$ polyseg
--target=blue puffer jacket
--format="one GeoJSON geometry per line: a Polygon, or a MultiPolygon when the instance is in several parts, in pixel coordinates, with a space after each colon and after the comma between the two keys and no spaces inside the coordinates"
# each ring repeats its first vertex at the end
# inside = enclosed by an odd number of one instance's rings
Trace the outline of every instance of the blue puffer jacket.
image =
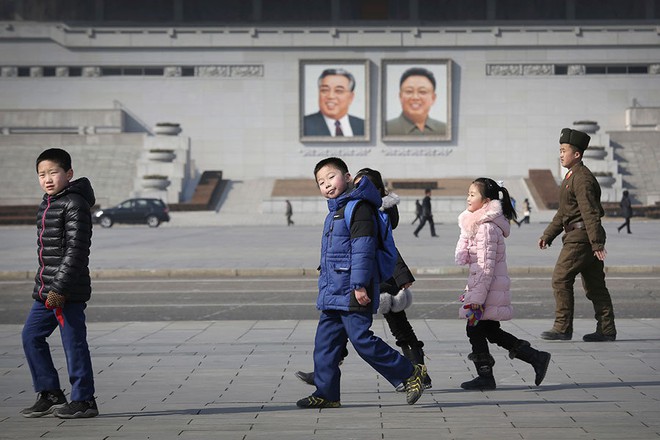
{"type": "Polygon", "coordinates": [[[379,286],[376,279],[377,271],[375,256],[377,242],[376,235],[375,210],[383,203],[379,192],[369,179],[363,178],[354,190],[343,194],[337,198],[328,200],[329,213],[325,219],[321,247],[320,275],[318,283],[319,293],[317,300],[317,308],[321,310],[336,310],[377,313],[379,298],[379,286]],[[349,231],[344,218],[344,209],[349,200],[363,200],[354,208],[349,231]],[[364,286],[371,300],[370,305],[362,306],[355,299],[354,289],[364,286]]]}

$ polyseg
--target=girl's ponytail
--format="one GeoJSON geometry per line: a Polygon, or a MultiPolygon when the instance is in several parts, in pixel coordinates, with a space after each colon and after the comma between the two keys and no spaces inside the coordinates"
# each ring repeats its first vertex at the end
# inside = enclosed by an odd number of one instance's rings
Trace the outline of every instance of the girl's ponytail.
{"type": "Polygon", "coordinates": [[[517,220],[517,214],[513,206],[508,190],[504,187],[500,185],[500,190],[503,196],[502,199],[502,207],[504,216],[509,220],[517,220]]]}

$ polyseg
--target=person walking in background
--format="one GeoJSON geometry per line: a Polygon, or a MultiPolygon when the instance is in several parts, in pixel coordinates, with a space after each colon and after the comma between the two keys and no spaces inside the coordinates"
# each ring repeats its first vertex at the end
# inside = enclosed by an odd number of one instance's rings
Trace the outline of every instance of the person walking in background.
{"type": "Polygon", "coordinates": [[[459,316],[467,320],[466,331],[473,350],[467,358],[474,362],[478,377],[461,384],[461,388],[468,390],[494,390],[496,386],[492,368],[496,362],[489,352],[488,341],[509,350],[510,359],[519,359],[533,366],[535,373],[535,383],[537,387],[543,381],[551,358],[551,354],[533,349],[529,342],[517,338],[500,328],[500,321],[509,320],[513,317],[513,309],[511,303],[510,280],[507,271],[505,238],[510,235],[510,220],[515,220],[516,214],[513,208],[508,191],[489,178],[479,178],[474,180],[468,190],[467,209],[459,215],[460,236],[455,250],[455,260],[458,265],[469,265],[469,275],[465,290],[460,299],[463,304],[459,310],[459,316]]]}
{"type": "Polygon", "coordinates": [[[95,204],[94,192],[88,179],[83,177],[72,182],[73,172],[70,153],[58,148],[51,148],[42,152],[36,160],[36,167],[40,185],[45,193],[37,214],[37,239],[39,267],[32,295],[33,303],[22,332],[23,348],[32,377],[34,389],[40,395],[34,405],[21,411],[24,417],[33,418],[53,414],[57,417],[67,419],[96,417],[99,413],[94,395],[95,390],[91,358],[87,340],[85,309],[91,294],[91,282],[89,270],[89,256],[92,232],[91,206],[95,204]],[[66,359],[69,381],[72,387],[69,404],[61,388],[57,370],[54,365],[47,339],[58,326],[66,359]]]}
{"type": "Polygon", "coordinates": [[[290,226],[294,224],[294,222],[292,220],[293,211],[292,206],[289,200],[288,199],[284,202],[286,202],[286,210],[287,226],[290,226]]]}
{"type": "Polygon", "coordinates": [[[415,199],[415,217],[411,224],[413,224],[417,221],[421,219],[422,211],[422,206],[418,198],[416,201],[415,199]]]}
{"type": "Polygon", "coordinates": [[[426,367],[422,365],[414,365],[372,332],[371,326],[379,305],[379,276],[376,255],[379,236],[376,211],[382,204],[380,193],[369,179],[362,179],[352,191],[352,179],[345,162],[338,157],[329,157],[318,162],[314,169],[315,180],[321,193],[327,200],[329,212],[324,221],[321,245],[320,271],[318,285],[317,307],[320,311],[314,346],[314,380],[316,389],[313,394],[298,401],[297,406],[303,408],[340,408],[340,363],[348,339],[363,360],[395,387],[403,383],[406,390],[406,402],[413,405],[425,391],[422,382],[426,367]],[[344,218],[345,207],[353,200],[358,201],[349,220],[344,218]]]}
{"type": "Polygon", "coordinates": [[[420,223],[414,232],[415,237],[418,237],[418,233],[424,226],[428,221],[429,225],[432,238],[433,237],[437,237],[435,230],[434,222],[432,213],[431,202],[431,189],[427,188],[425,191],[425,196],[422,202],[422,211],[420,223]]]}
{"type": "Polygon", "coordinates": [[[525,198],[523,202],[523,218],[519,221],[517,223],[519,227],[520,227],[522,223],[529,224],[530,222],[531,207],[528,198],[525,198]]]}
{"type": "Polygon", "coordinates": [[[623,224],[617,228],[618,234],[625,226],[627,229],[627,233],[631,235],[630,224],[630,220],[633,214],[632,209],[631,202],[629,196],[629,192],[624,189],[622,198],[620,202],[621,213],[625,220],[623,224]]]}
{"type": "Polygon", "coordinates": [[[560,187],[559,206],[557,212],[539,240],[539,249],[546,249],[561,232],[565,233],[562,238],[563,245],[553,272],[552,283],[556,303],[555,320],[552,329],[541,334],[541,338],[549,340],[572,340],[574,311],[574,285],[576,276],[580,274],[587,298],[592,302],[597,323],[595,332],[583,336],[583,341],[590,342],[615,341],[616,337],[615,319],[611,297],[605,282],[604,261],[607,254],[605,248],[606,234],[600,221],[605,212],[601,205],[601,189],[594,175],[582,162],[583,153],[588,147],[590,136],[580,131],[563,128],[560,137],[560,162],[568,171],[560,187]]]}

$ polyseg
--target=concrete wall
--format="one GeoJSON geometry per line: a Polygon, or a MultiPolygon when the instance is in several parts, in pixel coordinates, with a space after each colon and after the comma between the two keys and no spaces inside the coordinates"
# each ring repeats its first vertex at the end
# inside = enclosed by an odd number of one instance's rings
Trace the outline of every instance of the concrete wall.
{"type": "Polygon", "coordinates": [[[558,175],[558,138],[561,127],[571,126],[573,121],[588,119],[598,121],[602,131],[625,129],[625,111],[636,98],[643,106],[660,106],[660,75],[656,73],[629,75],[488,75],[489,66],[504,65],[610,63],[647,63],[660,61],[660,38],[656,32],[631,32],[625,29],[579,34],[579,30],[545,31],[533,34],[520,31],[510,37],[505,30],[469,31],[447,43],[450,33],[423,34],[416,38],[412,31],[404,36],[382,29],[379,46],[358,30],[347,37],[279,32],[279,42],[266,44],[248,33],[196,34],[169,34],[87,33],[68,34],[40,29],[32,36],[10,39],[4,30],[0,37],[0,62],[3,66],[60,65],[94,66],[171,65],[201,66],[262,65],[262,76],[236,77],[0,77],[0,109],[91,109],[112,107],[116,100],[148,126],[164,121],[180,123],[191,144],[190,155],[198,171],[222,169],[226,179],[309,177],[314,164],[327,155],[343,155],[353,170],[365,166],[380,168],[386,176],[394,178],[490,175],[500,177],[525,177],[529,168],[549,168],[558,175]],[[453,141],[421,145],[383,142],[380,135],[380,61],[393,58],[453,60],[453,141]],[[371,64],[371,142],[356,144],[301,143],[299,139],[299,61],[303,59],[367,59],[371,64]],[[206,37],[209,44],[197,42],[206,37]]]}

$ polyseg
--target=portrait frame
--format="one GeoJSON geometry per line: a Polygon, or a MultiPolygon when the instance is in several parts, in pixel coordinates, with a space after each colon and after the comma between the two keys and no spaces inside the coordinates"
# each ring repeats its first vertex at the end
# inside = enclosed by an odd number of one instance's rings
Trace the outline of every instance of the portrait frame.
{"type": "Polygon", "coordinates": [[[371,123],[370,116],[370,61],[366,59],[300,59],[299,64],[299,138],[301,142],[317,142],[346,143],[367,142],[371,141],[370,128],[371,123]],[[324,122],[319,104],[319,76],[327,69],[343,69],[349,72],[355,80],[354,96],[348,112],[353,136],[334,136],[328,133],[323,134],[320,130],[328,130],[323,126],[324,122]]]}
{"type": "Polygon", "coordinates": [[[452,59],[382,59],[381,64],[381,134],[383,142],[396,141],[419,143],[445,141],[452,141],[452,59]],[[436,97],[427,114],[428,125],[434,127],[435,131],[428,134],[412,133],[405,132],[405,124],[413,126],[409,119],[402,120],[403,116],[402,101],[400,97],[400,81],[404,71],[415,67],[426,69],[432,73],[436,82],[435,92],[436,97]],[[444,133],[441,125],[444,124],[444,133]]]}

